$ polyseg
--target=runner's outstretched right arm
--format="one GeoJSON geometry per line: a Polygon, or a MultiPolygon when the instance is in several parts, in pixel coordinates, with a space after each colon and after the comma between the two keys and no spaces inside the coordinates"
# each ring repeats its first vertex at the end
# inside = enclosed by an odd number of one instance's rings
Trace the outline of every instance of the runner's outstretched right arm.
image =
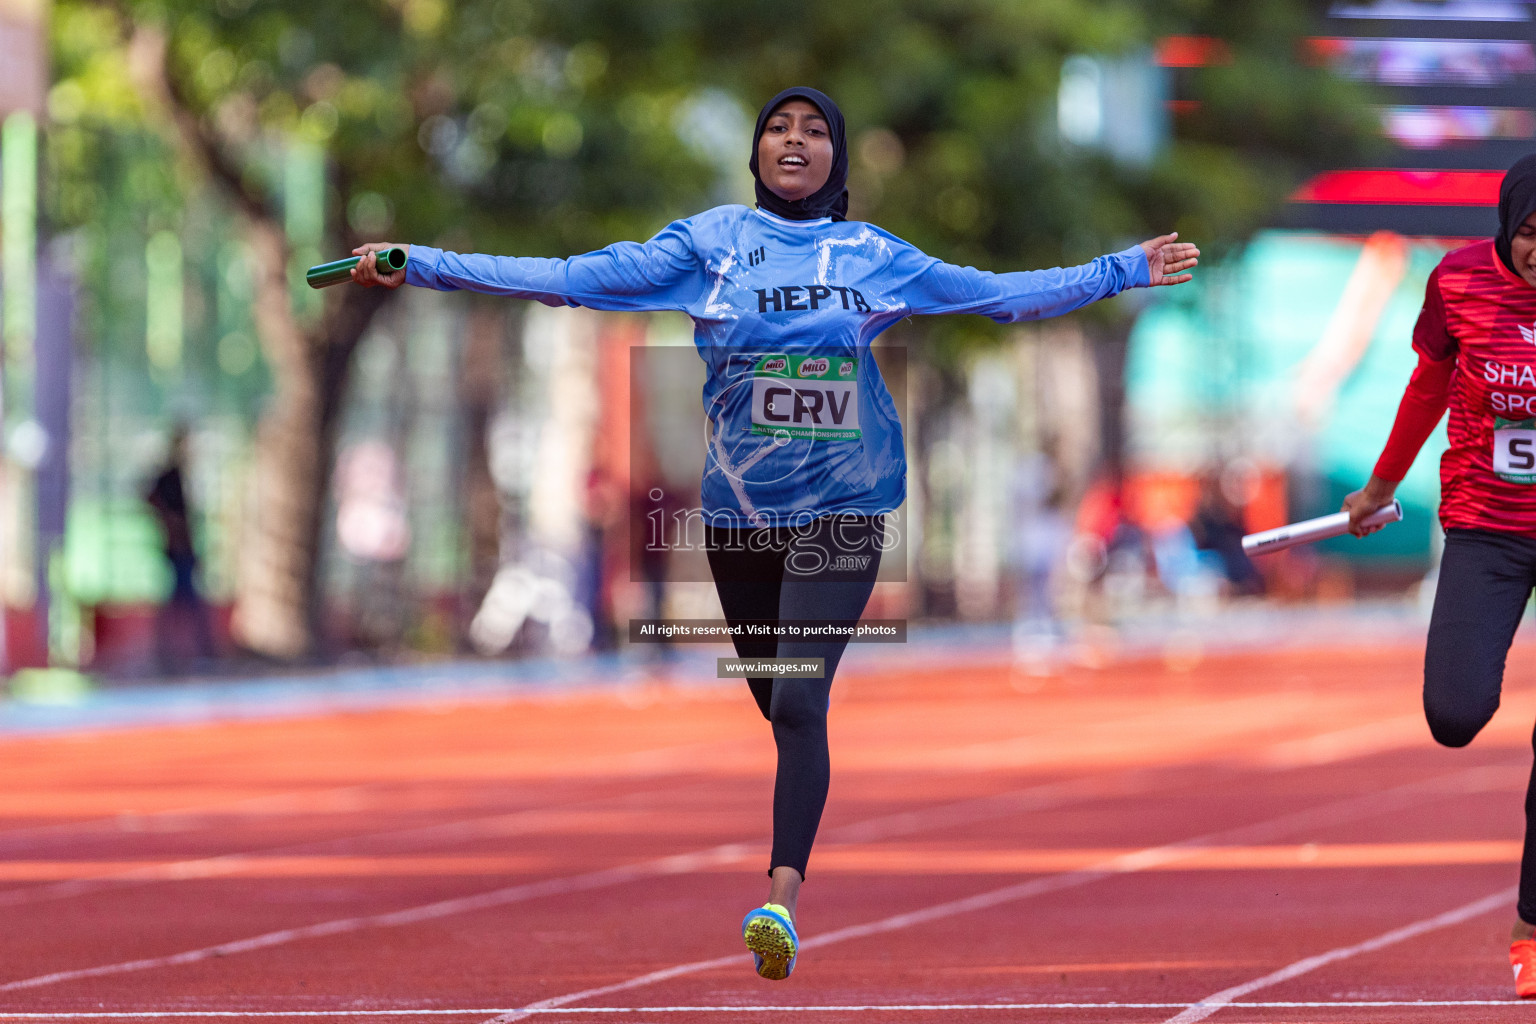
{"type": "MultiPolygon", "coordinates": [[[[684,308],[703,283],[701,263],[694,251],[688,222],[679,220],[645,243],[620,242],[590,253],[563,259],[455,253],[421,245],[409,246],[406,269],[391,274],[379,275],[372,255],[361,261],[352,275],[359,284],[394,288],[404,283],[443,291],[466,290],[538,301],[551,306],[586,306],[594,309],[635,311],[684,308]]],[[[389,247],[383,243],[368,243],[353,250],[361,256],[389,247]]]]}

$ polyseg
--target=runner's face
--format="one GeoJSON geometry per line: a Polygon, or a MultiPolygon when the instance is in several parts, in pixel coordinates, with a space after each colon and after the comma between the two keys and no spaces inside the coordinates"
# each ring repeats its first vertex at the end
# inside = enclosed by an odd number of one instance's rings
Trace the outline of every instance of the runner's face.
{"type": "Polygon", "coordinates": [[[1536,213],[1532,213],[1516,231],[1511,240],[1511,250],[1512,262],[1522,278],[1532,287],[1536,289],[1536,213]]]}
{"type": "Polygon", "coordinates": [[[833,146],[828,125],[823,115],[815,106],[804,100],[789,100],[777,108],[769,117],[758,145],[758,171],[763,184],[780,197],[788,201],[803,199],[817,192],[828,181],[833,157],[833,146]]]}

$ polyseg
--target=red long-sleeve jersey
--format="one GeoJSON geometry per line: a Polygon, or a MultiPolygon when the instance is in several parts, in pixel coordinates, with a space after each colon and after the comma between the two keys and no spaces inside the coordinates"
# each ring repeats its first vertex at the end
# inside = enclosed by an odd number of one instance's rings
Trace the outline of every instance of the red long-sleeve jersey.
{"type": "Polygon", "coordinates": [[[1400,405],[1388,442],[1374,470],[1383,480],[1400,481],[1444,411],[1449,407],[1448,448],[1441,460],[1441,521],[1444,526],[1536,534],[1536,290],[1502,264],[1489,240],[1449,252],[1431,274],[1412,342],[1420,358],[1400,405]]]}

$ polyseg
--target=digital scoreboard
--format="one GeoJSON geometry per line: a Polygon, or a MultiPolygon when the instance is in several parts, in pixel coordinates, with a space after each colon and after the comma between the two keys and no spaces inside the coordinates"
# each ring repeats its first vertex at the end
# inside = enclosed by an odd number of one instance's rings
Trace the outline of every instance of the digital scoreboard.
{"type": "Polygon", "coordinates": [[[1311,57],[1346,77],[1368,84],[1380,97],[1377,113],[1388,147],[1371,166],[1338,168],[1315,176],[1294,193],[1285,216],[1286,225],[1349,234],[1388,230],[1408,235],[1454,237],[1488,237],[1496,231],[1497,188],[1505,170],[1520,156],[1536,151],[1536,4],[1526,0],[1366,0],[1335,3],[1327,13],[1325,34],[1307,41],[1311,57]]]}

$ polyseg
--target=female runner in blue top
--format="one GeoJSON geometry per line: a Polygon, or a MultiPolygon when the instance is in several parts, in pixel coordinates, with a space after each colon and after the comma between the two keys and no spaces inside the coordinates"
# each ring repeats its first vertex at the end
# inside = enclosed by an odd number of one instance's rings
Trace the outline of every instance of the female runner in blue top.
{"type": "MultiPolygon", "coordinates": [[[[758,116],[749,165],[756,180],[756,208],[729,204],[671,224],[646,243],[624,242],[568,259],[465,255],[412,245],[405,270],[379,275],[373,253],[396,243],[366,243],[352,277],[361,284],[468,290],[602,310],[686,312],[694,321],[696,347],[709,368],[703,398],[711,432],[702,490],[709,560],[726,619],[732,625],[793,620],[845,625],[858,621],[872,590],[884,538],[884,520],[906,497],[902,427],[869,345],[884,329],[912,314],[978,313],[1006,323],[1064,314],[1130,287],[1177,284],[1189,280],[1199,249],[1169,234],[1074,268],[998,274],[946,264],[873,225],[846,220],[848,155],[842,114],[830,98],[811,88],[791,88],[770,99],[758,116]]],[[[750,678],[751,692],[772,726],[778,752],[768,903],[743,920],[743,934],[761,977],[787,978],[797,956],[796,903],[830,783],[826,720],[830,687],[847,636],[791,641],[738,636],[734,644],[741,658],[823,659],[821,678],[750,678]]]]}

